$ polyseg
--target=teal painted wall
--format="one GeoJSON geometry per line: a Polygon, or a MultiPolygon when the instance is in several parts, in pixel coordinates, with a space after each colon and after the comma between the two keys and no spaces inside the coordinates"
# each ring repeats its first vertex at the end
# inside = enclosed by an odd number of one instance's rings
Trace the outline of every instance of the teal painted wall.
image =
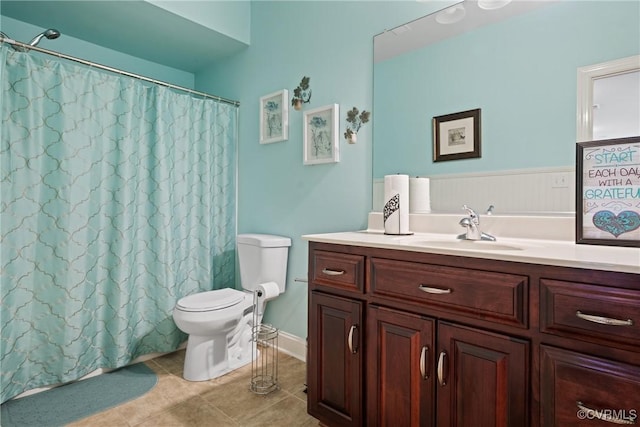
{"type": "Polygon", "coordinates": [[[162,0],[145,0],[147,2],[190,20],[203,26],[213,29],[218,32],[247,44],[250,44],[251,24],[251,2],[242,0],[226,1],[194,1],[183,2],[172,0],[168,1],[162,0]]]}
{"type": "Polygon", "coordinates": [[[377,64],[375,68],[375,112],[386,119],[375,121],[374,178],[399,172],[413,175],[431,175],[573,165],[575,161],[576,121],[576,76],[578,67],[640,54],[640,1],[563,1],[524,15],[435,44],[377,64]],[[482,158],[433,163],[432,158],[432,117],[476,108],[482,108],[482,158]]]}
{"type": "MultiPolygon", "coordinates": [[[[132,73],[189,88],[194,88],[195,80],[194,74],[145,60],[110,49],[76,38],[64,34],[63,29],[59,28],[62,33],[58,39],[52,40],[43,39],[38,47],[59,52],[83,59],[95,62],[132,73]]],[[[27,43],[44,29],[39,27],[4,16],[0,16],[0,29],[13,39],[27,43]]]]}
{"type": "Polygon", "coordinates": [[[259,1],[252,4],[252,42],[247,50],[196,75],[197,89],[240,100],[238,231],[278,234],[292,238],[286,293],[268,303],[265,321],[293,335],[307,337],[307,285],[293,280],[307,278],[307,242],[300,239],[303,234],[362,229],[366,227],[367,214],[372,206],[372,128],[370,122],[360,130],[357,145],[347,144],[344,138],[346,111],[354,106],[372,111],[372,83],[373,35],[436,9],[439,4],[411,2],[357,2],[323,1],[285,2],[259,1]],[[303,109],[309,109],[336,103],[340,105],[340,162],[335,164],[303,166],[302,125],[302,112],[290,109],[289,141],[259,145],[259,97],[283,89],[289,89],[290,97],[303,76],[311,76],[312,100],[303,109]]]}

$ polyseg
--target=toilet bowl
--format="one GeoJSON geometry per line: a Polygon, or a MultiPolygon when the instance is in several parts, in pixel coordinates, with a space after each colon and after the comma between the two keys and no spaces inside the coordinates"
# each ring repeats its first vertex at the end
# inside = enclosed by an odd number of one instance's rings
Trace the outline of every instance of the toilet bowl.
{"type": "Polygon", "coordinates": [[[179,300],[174,308],[173,317],[178,328],[189,335],[185,358],[183,377],[190,381],[204,381],[219,376],[244,365],[251,361],[250,335],[253,309],[253,297],[251,293],[226,288],[218,290],[204,292],[190,295],[179,300]]]}
{"type": "Polygon", "coordinates": [[[184,297],[177,301],[173,311],[173,318],[178,328],[189,335],[187,343],[183,374],[184,379],[191,381],[203,381],[215,378],[251,362],[252,352],[251,332],[254,321],[261,322],[266,301],[256,297],[260,309],[254,307],[254,292],[262,285],[269,282],[276,282],[279,293],[284,291],[286,283],[286,267],[290,238],[259,234],[242,234],[237,236],[242,291],[228,288],[196,293],[184,297]]]}

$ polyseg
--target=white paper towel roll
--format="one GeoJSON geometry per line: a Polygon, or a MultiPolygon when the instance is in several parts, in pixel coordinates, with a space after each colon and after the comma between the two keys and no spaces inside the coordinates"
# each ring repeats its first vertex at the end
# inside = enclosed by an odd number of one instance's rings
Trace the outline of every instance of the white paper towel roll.
{"type": "Polygon", "coordinates": [[[423,177],[409,178],[409,202],[410,204],[409,209],[410,213],[431,213],[430,198],[430,183],[429,178],[423,177]]]}
{"type": "Polygon", "coordinates": [[[263,316],[266,302],[275,298],[279,296],[280,292],[278,284],[274,282],[267,282],[258,285],[255,291],[256,295],[256,309],[259,316],[263,316]]]}
{"type": "Polygon", "coordinates": [[[383,213],[385,234],[410,234],[409,227],[409,179],[408,175],[396,174],[398,175],[386,175],[384,178],[384,209],[383,213]]]}

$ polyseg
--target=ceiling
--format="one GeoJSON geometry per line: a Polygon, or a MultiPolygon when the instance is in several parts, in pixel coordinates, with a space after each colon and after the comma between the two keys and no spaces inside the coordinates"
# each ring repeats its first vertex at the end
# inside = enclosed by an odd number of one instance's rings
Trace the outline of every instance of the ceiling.
{"type": "Polygon", "coordinates": [[[451,2],[443,3],[445,7],[441,10],[417,19],[375,36],[374,41],[374,62],[380,62],[394,57],[458,35],[488,25],[502,21],[514,16],[526,13],[549,4],[558,0],[526,0],[512,1],[504,7],[494,10],[484,10],[479,7],[477,0],[465,0],[455,3],[451,2]],[[464,12],[460,21],[445,24],[436,22],[439,16],[454,10],[459,7],[464,12]]]}
{"type": "MultiPolygon", "coordinates": [[[[12,1],[2,0],[0,5],[2,15],[43,28],[56,28],[62,33],[62,38],[66,35],[153,62],[188,72],[194,73],[210,65],[219,59],[236,53],[246,48],[246,44],[145,1],[23,1],[12,1]]],[[[56,50],[52,45],[41,45],[41,47],[56,50]]]]}

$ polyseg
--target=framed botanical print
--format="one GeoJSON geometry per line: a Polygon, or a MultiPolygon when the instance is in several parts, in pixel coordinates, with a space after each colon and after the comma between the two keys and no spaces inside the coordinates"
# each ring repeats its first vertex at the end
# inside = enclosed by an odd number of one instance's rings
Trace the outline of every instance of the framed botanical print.
{"type": "Polygon", "coordinates": [[[266,144],[288,140],[288,90],[284,89],[260,98],[260,144],[266,144]]]}
{"type": "Polygon", "coordinates": [[[333,104],[327,106],[305,111],[303,127],[304,158],[303,163],[309,165],[339,162],[339,104],[333,104]]]}

